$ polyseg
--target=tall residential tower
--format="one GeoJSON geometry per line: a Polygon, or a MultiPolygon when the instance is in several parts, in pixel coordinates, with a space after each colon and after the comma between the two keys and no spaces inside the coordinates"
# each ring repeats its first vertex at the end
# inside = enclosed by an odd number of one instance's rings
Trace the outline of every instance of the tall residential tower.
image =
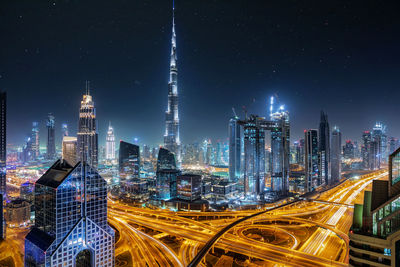
{"type": "Polygon", "coordinates": [[[179,129],[178,97],[178,88],[177,79],[178,73],[177,64],[176,41],[174,14],[175,10],[173,6],[172,38],[171,41],[170,72],[168,87],[168,103],[165,120],[166,126],[164,138],[164,146],[171,152],[175,153],[178,165],[181,161],[180,142],[179,129]]]}

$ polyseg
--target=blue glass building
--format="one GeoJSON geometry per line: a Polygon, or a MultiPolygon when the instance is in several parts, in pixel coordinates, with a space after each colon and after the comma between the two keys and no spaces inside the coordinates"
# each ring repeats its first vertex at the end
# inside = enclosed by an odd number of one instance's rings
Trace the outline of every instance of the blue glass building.
{"type": "Polygon", "coordinates": [[[175,154],[164,148],[160,148],[159,150],[157,162],[156,183],[156,198],[160,200],[168,200],[177,197],[177,177],[180,173],[176,166],[175,154]]]}
{"type": "Polygon", "coordinates": [[[73,167],[65,161],[59,160],[35,183],[35,203],[36,217],[35,224],[25,239],[25,267],[72,266],[90,266],[103,267],[114,266],[114,232],[107,222],[107,192],[106,181],[92,168],[88,164],[79,162],[73,167]]]}

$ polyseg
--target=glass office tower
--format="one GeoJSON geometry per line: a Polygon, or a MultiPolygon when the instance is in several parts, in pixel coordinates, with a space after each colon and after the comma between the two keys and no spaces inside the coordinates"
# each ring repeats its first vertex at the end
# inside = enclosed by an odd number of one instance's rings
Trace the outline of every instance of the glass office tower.
{"type": "Polygon", "coordinates": [[[119,154],[119,167],[120,175],[127,178],[139,178],[140,166],[140,153],[139,146],[129,143],[122,141],[120,141],[119,154]]]}
{"type": "Polygon", "coordinates": [[[73,167],[65,161],[59,160],[35,183],[35,202],[36,218],[35,223],[25,240],[25,267],[43,267],[62,266],[72,267],[79,266],[114,266],[114,232],[107,222],[107,191],[106,182],[96,171],[87,164],[80,162],[73,167]]]}

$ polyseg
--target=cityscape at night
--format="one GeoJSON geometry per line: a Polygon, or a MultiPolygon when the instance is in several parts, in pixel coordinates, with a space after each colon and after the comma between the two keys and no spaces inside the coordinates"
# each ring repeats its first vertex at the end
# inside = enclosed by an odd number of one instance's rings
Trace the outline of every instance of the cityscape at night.
{"type": "Polygon", "coordinates": [[[395,1],[366,1],[158,0],[114,1],[72,0],[15,1],[3,0],[0,6],[1,57],[0,68],[0,267],[56,267],[217,266],[221,267],[258,266],[400,266],[400,130],[398,106],[400,77],[400,30],[399,3],[395,1]]]}

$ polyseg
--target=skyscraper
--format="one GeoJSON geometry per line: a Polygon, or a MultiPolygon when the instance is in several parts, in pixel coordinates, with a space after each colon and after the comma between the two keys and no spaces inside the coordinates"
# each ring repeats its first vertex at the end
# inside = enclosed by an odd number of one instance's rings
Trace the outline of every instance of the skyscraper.
{"type": "Polygon", "coordinates": [[[62,124],[62,130],[61,128],[62,132],[62,135],[65,136],[69,136],[68,125],[65,123],[62,124]]]}
{"type": "Polygon", "coordinates": [[[77,162],[77,137],[68,136],[64,136],[62,142],[62,159],[67,161],[70,165],[75,166],[75,165],[77,162]]]}
{"type": "Polygon", "coordinates": [[[113,128],[111,125],[111,123],[109,123],[109,125],[106,138],[106,160],[114,160],[115,158],[115,137],[113,128]]]}
{"type": "Polygon", "coordinates": [[[178,100],[178,92],[177,75],[178,77],[177,61],[176,40],[175,27],[174,14],[175,10],[173,5],[173,11],[172,34],[171,44],[170,67],[170,74],[168,86],[168,103],[165,120],[166,126],[164,138],[164,144],[165,148],[174,153],[176,157],[178,165],[180,164],[181,160],[180,142],[179,123],[178,100]]]}
{"type": "Polygon", "coordinates": [[[378,152],[377,157],[379,167],[382,162],[387,162],[388,159],[387,146],[386,126],[383,124],[379,122],[377,122],[373,128],[372,133],[372,138],[378,145],[378,152]]]}
{"type": "Polygon", "coordinates": [[[318,131],[314,129],[305,130],[305,167],[306,189],[306,193],[311,191],[321,184],[318,173],[319,173],[318,148],[318,131]]]}
{"type": "Polygon", "coordinates": [[[164,148],[160,148],[159,151],[157,160],[156,183],[156,198],[160,200],[166,200],[177,197],[177,177],[180,173],[176,166],[175,155],[171,152],[164,148]]]}
{"type": "Polygon", "coordinates": [[[65,161],[59,160],[35,183],[35,224],[25,239],[25,266],[64,266],[68,267],[83,266],[100,266],[109,267],[114,266],[114,232],[107,222],[107,183],[97,172],[86,163],[82,162],[73,167],[65,161]]]}
{"type": "Polygon", "coordinates": [[[330,130],[328,120],[328,116],[322,110],[321,112],[321,116],[319,128],[319,143],[318,141],[319,149],[318,150],[319,154],[319,178],[321,183],[330,184],[331,177],[330,176],[330,130]]]}
{"type": "Polygon", "coordinates": [[[47,149],[46,158],[50,160],[55,159],[56,155],[55,138],[55,118],[52,113],[49,113],[48,116],[46,124],[47,130],[47,149]]]}
{"type": "Polygon", "coordinates": [[[30,143],[31,141],[31,149],[33,158],[35,158],[39,157],[40,151],[39,131],[39,127],[38,122],[33,122],[32,125],[32,133],[30,143]]]}
{"type": "Polygon", "coordinates": [[[334,126],[332,133],[331,142],[331,158],[330,156],[331,162],[331,179],[332,183],[334,183],[340,180],[341,176],[341,146],[342,148],[341,139],[341,133],[338,127],[334,126]]]}
{"type": "Polygon", "coordinates": [[[164,169],[177,169],[176,159],[174,154],[168,150],[164,148],[160,148],[158,153],[157,164],[157,171],[164,169]]]}
{"type": "Polygon", "coordinates": [[[370,157],[371,147],[372,137],[370,131],[364,131],[362,135],[362,140],[361,155],[364,169],[370,169],[370,157]]]}
{"type": "Polygon", "coordinates": [[[241,175],[241,128],[239,123],[238,122],[239,117],[235,116],[236,117],[231,118],[229,122],[229,177],[230,181],[234,182],[238,181],[241,175]]]}
{"type": "Polygon", "coordinates": [[[353,159],[355,155],[354,150],[354,145],[352,141],[350,140],[346,140],[346,142],[343,148],[343,157],[346,159],[353,159]]]}
{"type": "Polygon", "coordinates": [[[272,128],[270,125],[271,137],[271,186],[273,191],[278,192],[285,194],[289,192],[289,169],[290,147],[290,128],[289,113],[282,104],[276,112],[273,108],[273,102],[271,98],[271,108],[272,106],[270,117],[272,124],[273,122],[272,128]]]}
{"type": "Polygon", "coordinates": [[[139,178],[140,166],[140,153],[139,146],[122,141],[120,141],[119,152],[119,167],[120,175],[127,178],[139,178]]]}
{"type": "Polygon", "coordinates": [[[262,118],[256,116],[252,116],[245,122],[244,129],[244,150],[245,154],[244,163],[244,191],[246,195],[253,196],[257,196],[264,193],[265,181],[265,133],[264,129],[256,122],[262,118]]]}
{"type": "Polygon", "coordinates": [[[86,89],[86,93],[83,97],[81,104],[79,115],[78,129],[77,138],[78,145],[77,150],[77,157],[78,161],[85,161],[94,168],[97,168],[98,162],[98,138],[96,116],[96,111],[92,97],[89,92],[89,85],[87,81],[86,89]]]}
{"type": "Polygon", "coordinates": [[[6,185],[6,155],[7,157],[6,148],[6,92],[0,92],[0,239],[5,239],[5,228],[6,230],[5,224],[3,208],[3,200],[7,198],[6,185]]]}

